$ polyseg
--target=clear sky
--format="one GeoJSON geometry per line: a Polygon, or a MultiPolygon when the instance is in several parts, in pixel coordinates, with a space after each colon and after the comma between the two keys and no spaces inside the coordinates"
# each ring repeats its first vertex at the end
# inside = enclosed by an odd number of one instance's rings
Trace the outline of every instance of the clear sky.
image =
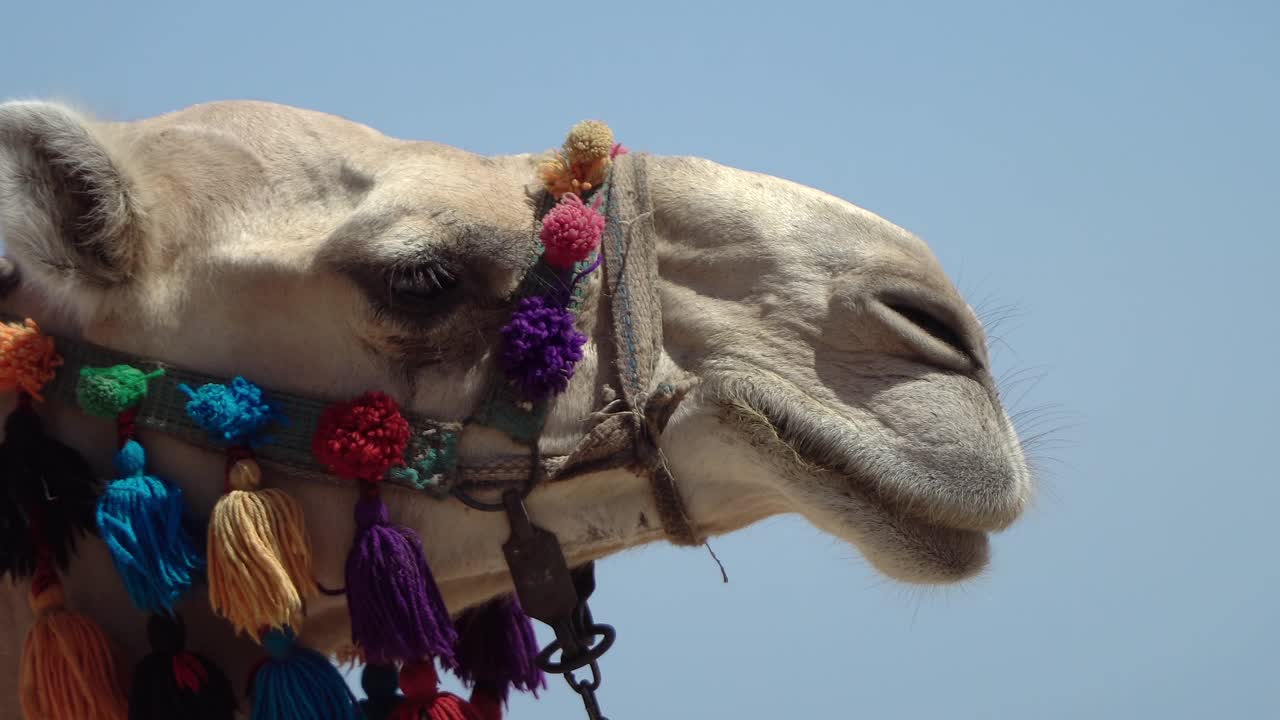
{"type": "MultiPolygon", "coordinates": [[[[341,114],[395,135],[440,141],[483,153],[538,151],[556,145],[574,120],[604,118],[633,149],[695,155],[808,183],[879,213],[928,239],[971,302],[996,323],[995,361],[1028,434],[1049,433],[1033,450],[1043,473],[1035,509],[995,541],[993,565],[984,577],[961,587],[919,590],[884,581],[851,549],[794,518],[777,519],[713,542],[732,579],[726,586],[704,551],[651,547],[603,562],[595,612],[622,633],[604,664],[603,706],[612,718],[1277,718],[1280,469],[1276,467],[1279,331],[1275,312],[1280,200],[1280,5],[1273,3],[771,2],[518,3],[507,9],[485,3],[87,3],[16,1],[5,4],[0,59],[0,96],[65,98],[108,118],[139,118],[214,99],[260,98],[341,114]]],[[[576,699],[558,679],[542,701],[515,700],[514,720],[576,717],[576,699]]]]}

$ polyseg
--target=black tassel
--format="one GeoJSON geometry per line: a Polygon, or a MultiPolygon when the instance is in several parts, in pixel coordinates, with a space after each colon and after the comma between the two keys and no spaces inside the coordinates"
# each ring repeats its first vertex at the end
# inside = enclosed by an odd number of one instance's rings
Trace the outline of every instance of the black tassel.
{"type": "Polygon", "coordinates": [[[237,704],[232,687],[224,672],[204,656],[185,651],[185,628],[180,617],[155,613],[149,618],[147,630],[152,650],[136,667],[129,705],[129,720],[232,720],[237,704]]]}
{"type": "Polygon", "coordinates": [[[367,664],[361,674],[361,684],[367,696],[366,700],[360,701],[359,706],[367,720],[386,720],[405,697],[399,693],[399,672],[394,664],[367,664]]]}
{"type": "Polygon", "coordinates": [[[86,462],[75,450],[45,434],[39,418],[31,407],[29,398],[24,393],[17,408],[5,422],[5,440],[0,446],[0,579],[7,573],[18,580],[32,576],[36,567],[35,537],[39,536],[46,545],[59,569],[65,570],[74,551],[77,537],[95,529],[95,508],[101,485],[86,462]]]}

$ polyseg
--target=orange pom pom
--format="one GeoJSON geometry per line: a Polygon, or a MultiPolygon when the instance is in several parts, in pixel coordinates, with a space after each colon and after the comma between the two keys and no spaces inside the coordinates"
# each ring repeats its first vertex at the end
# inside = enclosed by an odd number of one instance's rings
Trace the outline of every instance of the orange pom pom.
{"type": "Polygon", "coordinates": [[[0,323],[0,391],[22,390],[38,400],[43,400],[39,393],[40,389],[55,377],[55,369],[63,364],[63,360],[56,350],[54,340],[42,333],[34,320],[27,318],[24,323],[0,323]]]}

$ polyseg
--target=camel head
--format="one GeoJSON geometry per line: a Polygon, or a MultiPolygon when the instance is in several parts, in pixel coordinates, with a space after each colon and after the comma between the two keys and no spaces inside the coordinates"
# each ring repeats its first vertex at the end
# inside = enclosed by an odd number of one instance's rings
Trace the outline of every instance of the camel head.
{"type": "MultiPolygon", "coordinates": [[[[513,290],[535,257],[536,156],[486,158],[435,144],[396,140],[337,117],[261,103],[217,103],[133,123],[95,123],[62,106],[34,102],[0,105],[0,228],[21,278],[2,309],[34,317],[53,331],[217,376],[243,374],[267,388],[337,399],[380,388],[418,413],[464,419],[482,396],[513,290]]],[[[662,434],[660,446],[699,533],[722,534],[776,513],[799,512],[821,528],[855,544],[877,568],[903,581],[940,582],[968,578],[987,563],[987,533],[1011,524],[1028,501],[1029,475],[1019,442],[994,388],[983,329],[922,241],[875,215],[807,187],[694,159],[648,157],[647,171],[659,260],[664,337],[660,373],[700,379],[662,434]]],[[[581,562],[664,536],[645,482],[624,471],[613,471],[537,490],[529,501],[537,520],[559,535],[572,561],[581,562]]],[[[444,594],[457,607],[509,588],[498,545],[506,534],[501,519],[406,493],[392,501],[398,519],[423,533],[444,594]]],[[[608,305],[596,282],[589,291],[579,327],[590,336],[586,359],[552,411],[543,452],[566,452],[607,399],[608,305]]],[[[311,520],[321,581],[340,582],[353,489],[273,477],[300,498],[311,520]]],[[[153,462],[206,511],[219,491],[220,458],[156,437],[153,462]]],[[[110,457],[109,435],[76,432],[69,417],[57,428],[98,460],[110,457]]],[[[465,435],[463,456],[510,452],[500,437],[465,435]]]]}

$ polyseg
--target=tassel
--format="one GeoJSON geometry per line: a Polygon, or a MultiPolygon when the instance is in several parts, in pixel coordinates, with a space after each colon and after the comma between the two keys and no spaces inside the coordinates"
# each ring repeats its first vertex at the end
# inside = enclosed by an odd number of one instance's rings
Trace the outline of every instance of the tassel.
{"type": "Polygon", "coordinates": [[[286,628],[282,630],[271,630],[261,639],[269,657],[260,664],[251,680],[253,704],[251,720],[360,720],[361,716],[357,701],[339,671],[321,653],[296,645],[293,630],[286,628]]]}
{"type": "Polygon", "coordinates": [[[281,628],[301,622],[304,601],[318,594],[311,570],[311,551],[303,513],[293,498],[280,489],[261,489],[262,472],[250,448],[268,440],[261,434],[270,424],[285,420],[257,386],[238,376],[228,384],[209,383],[196,389],[180,386],[190,399],[185,408],[189,416],[218,441],[228,444],[226,481],[228,490],[216,503],[208,525],[207,540],[209,596],[213,609],[232,623],[236,630],[254,636],[262,628],[281,628]]]}
{"type": "Polygon", "coordinates": [[[24,716],[29,720],[60,720],[66,718],[81,720],[126,720],[126,705],[115,670],[112,648],[101,629],[89,618],[66,608],[62,586],[51,566],[43,560],[31,587],[30,602],[37,618],[25,640],[19,674],[19,697],[24,716]]]}
{"type": "Polygon", "coordinates": [[[482,720],[502,720],[505,701],[493,693],[481,687],[477,687],[472,693],[469,702],[482,720]]]}
{"type": "Polygon", "coordinates": [[[311,554],[302,510],[288,494],[278,489],[257,490],[260,474],[253,459],[241,459],[234,464],[229,476],[233,488],[216,503],[209,523],[207,538],[209,596],[213,609],[231,622],[237,631],[252,635],[262,627],[278,628],[300,622],[304,600],[317,594],[311,571],[311,554]]]}
{"type": "Polygon", "coordinates": [[[36,571],[39,547],[47,550],[54,567],[65,570],[74,551],[77,538],[95,527],[94,515],[100,485],[89,466],[75,450],[45,434],[41,422],[31,405],[31,397],[25,393],[19,396],[19,405],[6,421],[4,442],[0,446],[0,579],[7,573],[16,579],[28,578],[36,571]],[[33,531],[33,518],[39,514],[39,546],[33,531]]]}
{"type": "Polygon", "coordinates": [[[366,664],[361,675],[361,685],[368,699],[360,701],[359,706],[366,720],[387,720],[404,697],[398,692],[398,671],[394,664],[366,664]]]}
{"type": "Polygon", "coordinates": [[[346,562],[346,582],[353,641],[371,662],[413,662],[437,657],[447,668],[454,665],[453,646],[457,637],[417,535],[407,528],[390,525],[387,509],[380,496],[380,483],[389,469],[404,465],[403,457],[410,435],[410,428],[394,400],[383,393],[368,393],[350,402],[335,404],[324,410],[312,442],[314,456],[340,477],[361,481],[361,495],[356,506],[356,537],[346,562]]]}
{"type": "Polygon", "coordinates": [[[538,690],[546,687],[545,676],[535,663],[540,650],[531,621],[513,595],[504,595],[478,607],[463,612],[456,622],[459,641],[456,647],[457,674],[464,684],[506,703],[512,688],[537,695],[538,690]]]}
{"type": "Polygon", "coordinates": [[[164,374],[162,370],[146,373],[127,364],[103,368],[82,368],[76,387],[76,396],[81,409],[91,415],[116,419],[120,449],[113,460],[118,477],[109,483],[97,507],[97,526],[131,598],[138,608],[155,613],[170,611],[203,570],[203,554],[193,541],[190,529],[193,523],[187,514],[181,488],[145,472],[146,456],[142,446],[135,440],[137,407],[147,395],[148,381],[164,374]]]}
{"type": "Polygon", "coordinates": [[[152,651],[136,666],[129,705],[129,720],[232,720],[237,704],[231,684],[223,671],[207,658],[185,651],[185,628],[180,618],[165,614],[153,614],[148,621],[147,631],[152,651]]]}
{"type": "Polygon", "coordinates": [[[134,605],[149,612],[170,611],[184,593],[202,573],[204,566],[203,554],[194,541],[191,530],[192,522],[188,515],[180,488],[153,475],[145,474],[145,451],[135,440],[127,440],[115,458],[115,469],[120,476],[108,484],[97,508],[97,525],[134,605]]]}
{"type": "Polygon", "coordinates": [[[439,681],[434,664],[430,661],[407,663],[400,672],[400,686],[406,697],[390,716],[388,720],[485,720],[469,703],[454,694],[440,691],[438,687],[439,681]]]}
{"type": "Polygon", "coordinates": [[[357,536],[346,562],[346,584],[352,627],[352,639],[372,662],[407,661],[436,657],[448,668],[454,665],[454,645],[457,638],[445,605],[424,556],[420,538],[409,529],[390,524],[387,509],[375,485],[370,485],[356,505],[357,536]]]}

